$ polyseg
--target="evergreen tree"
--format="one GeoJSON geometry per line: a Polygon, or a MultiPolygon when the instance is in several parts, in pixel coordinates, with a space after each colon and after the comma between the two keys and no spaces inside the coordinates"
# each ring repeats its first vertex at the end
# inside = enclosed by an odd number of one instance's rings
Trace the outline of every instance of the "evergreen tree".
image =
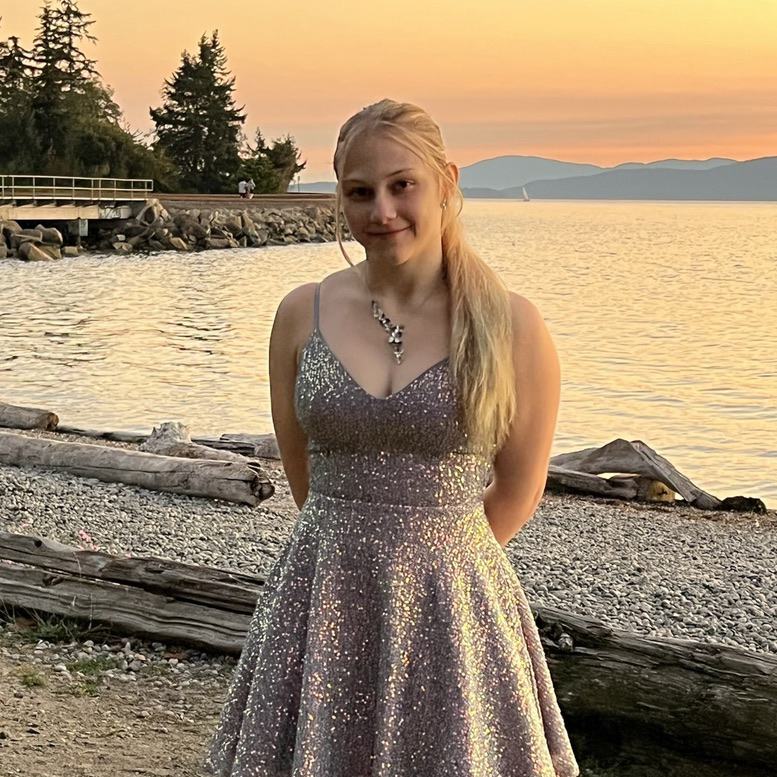
{"type": "Polygon", "coordinates": [[[0,164],[4,172],[15,173],[30,170],[34,157],[32,150],[36,145],[31,118],[30,101],[30,94],[35,72],[30,53],[21,46],[18,37],[12,36],[6,41],[0,41],[0,164]]]}
{"type": "Polygon", "coordinates": [[[208,39],[204,34],[198,43],[198,54],[193,56],[184,51],[181,64],[170,80],[166,80],[162,92],[164,103],[161,108],[151,109],[150,113],[156,127],[156,149],[161,150],[180,170],[182,186],[186,189],[212,193],[232,191],[234,177],[240,165],[241,126],[246,116],[235,105],[233,96],[235,79],[228,71],[226,54],[216,31],[208,39]]]}
{"type": "Polygon", "coordinates": [[[38,148],[39,164],[50,172],[72,173],[73,163],[79,166],[92,160],[74,159],[75,146],[84,125],[93,122],[118,124],[121,112],[112,98],[111,91],[101,83],[95,61],[88,58],[79,46],[84,42],[95,43],[96,39],[89,31],[94,22],[90,14],[79,11],[76,0],[60,0],[55,7],[48,0],[41,11],[32,52],[33,60],[37,70],[33,85],[31,107],[38,148]]]}
{"type": "Polygon", "coordinates": [[[257,129],[254,146],[248,146],[249,156],[245,157],[241,166],[241,176],[245,178],[252,178],[256,185],[256,191],[260,193],[283,193],[287,191],[294,177],[305,168],[305,162],[299,163],[301,154],[294,140],[290,135],[274,140],[271,146],[267,145],[261,131],[257,129]]]}

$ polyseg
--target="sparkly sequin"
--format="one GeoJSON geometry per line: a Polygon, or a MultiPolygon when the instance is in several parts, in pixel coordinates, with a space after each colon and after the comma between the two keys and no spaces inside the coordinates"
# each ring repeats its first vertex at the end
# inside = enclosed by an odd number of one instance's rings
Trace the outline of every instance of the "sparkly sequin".
{"type": "Polygon", "coordinates": [[[382,400],[368,395],[349,375],[316,328],[301,354],[296,391],[296,411],[310,441],[310,490],[290,540],[270,574],[251,626],[207,761],[208,772],[223,777],[572,777],[578,772],[557,703],[531,610],[508,558],[492,534],[483,511],[482,494],[491,462],[467,451],[446,361],[436,364],[396,394],[382,400]]]}

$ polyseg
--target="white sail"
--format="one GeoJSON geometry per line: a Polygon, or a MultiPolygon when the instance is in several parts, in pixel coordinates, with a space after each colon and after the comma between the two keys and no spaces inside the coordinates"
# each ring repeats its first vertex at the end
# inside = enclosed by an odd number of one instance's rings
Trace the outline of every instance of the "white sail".
{"type": "Polygon", "coordinates": [[[530,201],[530,199],[526,189],[525,186],[522,187],[523,201],[530,201]]]}

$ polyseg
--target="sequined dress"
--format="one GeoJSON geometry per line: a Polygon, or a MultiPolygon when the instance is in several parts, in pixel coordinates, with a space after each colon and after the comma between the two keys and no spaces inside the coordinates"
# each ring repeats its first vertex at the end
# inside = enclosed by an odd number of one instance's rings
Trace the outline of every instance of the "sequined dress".
{"type": "Polygon", "coordinates": [[[310,489],[291,538],[269,576],[254,617],[207,760],[207,772],[224,777],[572,777],[579,774],[557,703],[530,608],[509,560],[488,526],[481,496],[491,464],[486,458],[468,452],[456,409],[456,397],[445,359],[429,368],[401,390],[385,399],[371,396],[359,386],[329,348],[318,328],[318,295],[316,291],[316,325],[300,356],[295,399],[297,414],[310,442],[310,489]]]}

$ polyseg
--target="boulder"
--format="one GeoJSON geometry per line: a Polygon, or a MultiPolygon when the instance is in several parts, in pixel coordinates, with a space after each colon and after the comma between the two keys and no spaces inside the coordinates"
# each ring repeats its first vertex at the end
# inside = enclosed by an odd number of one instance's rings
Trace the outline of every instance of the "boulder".
{"type": "Polygon", "coordinates": [[[42,241],[35,236],[19,233],[17,234],[12,234],[10,238],[10,244],[12,249],[16,249],[18,250],[21,245],[28,242],[36,245],[40,245],[42,241]]]}
{"type": "Polygon", "coordinates": [[[163,243],[153,238],[149,239],[147,244],[149,249],[153,251],[164,251],[165,247],[163,243]]]}
{"type": "Polygon", "coordinates": [[[157,200],[151,200],[148,204],[141,209],[136,218],[138,222],[150,225],[154,223],[160,216],[163,209],[157,200]]]}
{"type": "Polygon", "coordinates": [[[195,228],[202,229],[199,221],[187,212],[183,212],[173,217],[173,223],[182,235],[191,231],[195,228]]]}
{"type": "Polygon", "coordinates": [[[242,218],[231,217],[224,220],[224,229],[234,237],[240,236],[243,232],[242,218]]]}
{"type": "Polygon", "coordinates": [[[134,249],[129,243],[122,241],[119,241],[112,243],[113,250],[117,253],[122,254],[128,254],[133,253],[134,249]]]}
{"type": "Polygon", "coordinates": [[[32,241],[28,241],[21,244],[18,249],[18,254],[19,258],[28,261],[49,261],[52,257],[43,251],[32,241]]]}
{"type": "Polygon", "coordinates": [[[183,238],[179,237],[172,236],[167,239],[167,243],[168,243],[171,249],[178,251],[187,251],[191,250],[190,246],[187,243],[183,238]]]}
{"type": "Polygon", "coordinates": [[[35,230],[41,232],[41,238],[43,243],[58,246],[60,246],[64,243],[62,233],[57,229],[52,227],[46,227],[42,225],[38,225],[35,230]]]}
{"type": "Polygon", "coordinates": [[[127,224],[123,227],[123,231],[127,239],[139,236],[146,237],[153,234],[153,230],[147,226],[139,224],[127,224]]]}
{"type": "Polygon", "coordinates": [[[0,259],[6,259],[8,256],[8,248],[4,243],[0,245],[0,259]]]}
{"type": "Polygon", "coordinates": [[[225,238],[215,237],[211,236],[204,239],[204,247],[207,249],[225,249],[231,247],[229,239],[225,238]]]}
{"type": "Polygon", "coordinates": [[[139,248],[145,241],[143,234],[139,234],[127,238],[126,242],[135,249],[139,248]]]}
{"type": "Polygon", "coordinates": [[[62,255],[61,250],[59,245],[44,244],[37,247],[46,254],[52,259],[61,259],[62,255]]]}
{"type": "Polygon", "coordinates": [[[11,220],[7,220],[3,222],[2,229],[4,235],[6,239],[10,241],[11,236],[15,234],[20,234],[22,230],[21,226],[15,221],[11,220]]]}
{"type": "Polygon", "coordinates": [[[20,235],[24,235],[37,239],[35,240],[43,241],[43,236],[41,230],[37,228],[32,229],[26,228],[21,230],[20,235]]]}
{"type": "Polygon", "coordinates": [[[69,258],[76,257],[80,255],[80,249],[76,246],[64,246],[62,249],[63,256],[69,258]]]}

